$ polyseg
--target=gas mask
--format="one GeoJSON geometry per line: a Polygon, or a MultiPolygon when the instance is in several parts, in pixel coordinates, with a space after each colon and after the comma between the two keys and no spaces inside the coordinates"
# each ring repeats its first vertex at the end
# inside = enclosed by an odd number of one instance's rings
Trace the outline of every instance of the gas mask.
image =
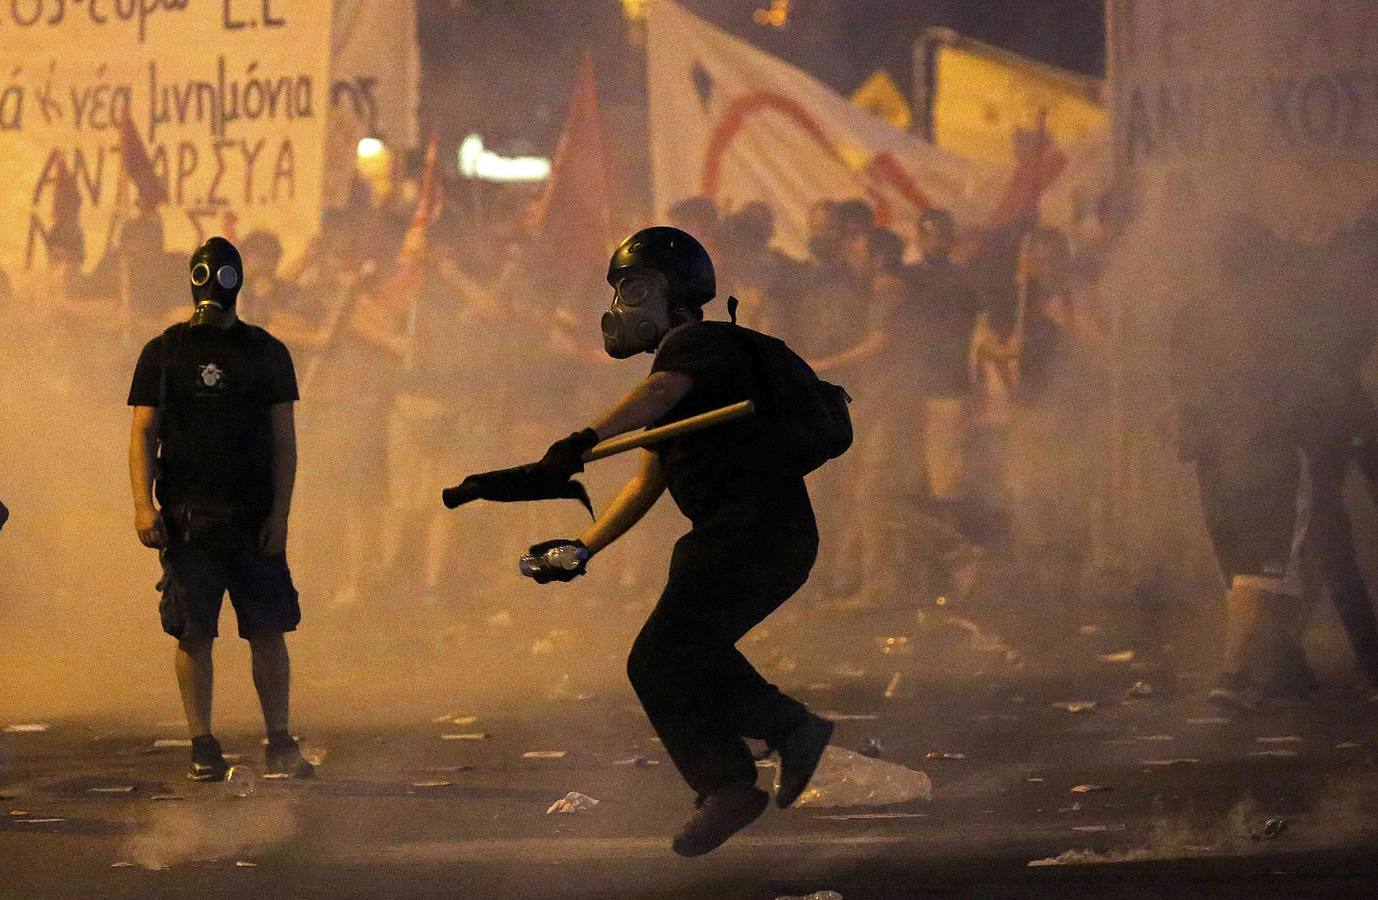
{"type": "Polygon", "coordinates": [[[192,296],[196,306],[189,323],[193,327],[215,324],[216,313],[233,309],[243,278],[243,267],[239,251],[225,238],[216,236],[210,238],[193,253],[190,262],[190,280],[192,296]]]}
{"type": "Polygon", "coordinates": [[[616,282],[612,307],[602,315],[601,325],[606,353],[616,359],[625,359],[641,353],[654,351],[671,327],[668,283],[662,274],[652,271],[643,271],[627,275],[616,282]]]}

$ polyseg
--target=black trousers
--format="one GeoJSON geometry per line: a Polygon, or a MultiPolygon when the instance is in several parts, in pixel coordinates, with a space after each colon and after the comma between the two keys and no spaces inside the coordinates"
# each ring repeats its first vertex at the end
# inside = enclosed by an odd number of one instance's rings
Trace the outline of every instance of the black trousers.
{"type": "Polygon", "coordinates": [[[1344,500],[1344,486],[1353,457],[1347,444],[1334,443],[1310,449],[1313,500],[1312,519],[1303,553],[1309,569],[1333,601],[1356,657],[1357,666],[1370,685],[1378,686],[1378,621],[1359,565],[1351,524],[1344,500]]]}
{"type": "Polygon", "coordinates": [[[762,739],[777,747],[808,715],[805,707],[765,680],[734,645],[804,584],[817,554],[818,534],[810,516],[791,525],[734,518],[696,527],[675,544],[667,584],[658,604],[634,642],[628,661],[628,676],[664,748],[692,789],[701,797],[730,783],[755,783],[757,770],[743,737],[762,739]]]}

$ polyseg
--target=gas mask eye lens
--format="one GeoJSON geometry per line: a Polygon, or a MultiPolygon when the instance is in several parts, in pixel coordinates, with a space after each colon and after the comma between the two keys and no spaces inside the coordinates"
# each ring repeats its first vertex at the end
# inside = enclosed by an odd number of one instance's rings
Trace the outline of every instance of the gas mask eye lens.
{"type": "Polygon", "coordinates": [[[234,288],[238,281],[238,274],[233,267],[227,265],[219,268],[216,274],[216,278],[221,287],[228,290],[234,288]]]}
{"type": "Polygon", "coordinates": [[[618,297],[625,306],[639,306],[652,296],[654,292],[654,280],[647,278],[628,277],[619,281],[616,292],[618,297]]]}
{"type": "Polygon", "coordinates": [[[199,262],[192,268],[191,275],[191,283],[195,286],[200,287],[206,285],[210,278],[211,272],[208,264],[204,262],[199,262]]]}

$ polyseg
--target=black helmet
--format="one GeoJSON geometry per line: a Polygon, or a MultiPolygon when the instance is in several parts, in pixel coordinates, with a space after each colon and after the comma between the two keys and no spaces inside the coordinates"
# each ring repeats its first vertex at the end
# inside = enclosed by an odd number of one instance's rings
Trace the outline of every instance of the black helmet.
{"type": "Polygon", "coordinates": [[[653,270],[665,276],[669,285],[672,302],[682,306],[700,307],[716,295],[715,275],[712,260],[703,246],[690,234],[674,227],[656,226],[637,231],[622,242],[611,256],[607,279],[610,285],[616,286],[618,280],[633,270],[653,270]]]}

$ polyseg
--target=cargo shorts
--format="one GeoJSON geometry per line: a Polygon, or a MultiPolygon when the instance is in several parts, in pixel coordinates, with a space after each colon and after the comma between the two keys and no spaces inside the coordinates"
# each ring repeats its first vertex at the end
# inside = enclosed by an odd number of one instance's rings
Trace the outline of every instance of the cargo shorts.
{"type": "Polygon", "coordinates": [[[284,555],[264,556],[257,549],[261,519],[239,510],[174,505],[162,510],[169,544],[160,554],[164,576],[157,586],[162,595],[159,610],[164,632],[180,640],[218,637],[218,622],[224,595],[228,591],[237,619],[239,637],[246,639],[295,630],[300,620],[299,599],[284,555]]]}

